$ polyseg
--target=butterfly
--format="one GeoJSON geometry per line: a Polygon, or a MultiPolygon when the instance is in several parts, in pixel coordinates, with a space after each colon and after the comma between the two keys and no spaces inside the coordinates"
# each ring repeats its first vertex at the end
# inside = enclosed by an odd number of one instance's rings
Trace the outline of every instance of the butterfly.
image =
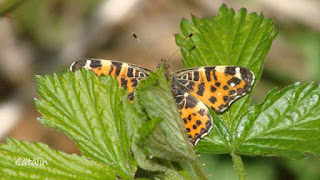
{"type": "MultiPolygon", "coordinates": [[[[192,145],[196,145],[198,141],[209,133],[213,126],[212,116],[210,114],[208,108],[209,107],[220,113],[224,111],[237,99],[247,94],[250,90],[254,82],[254,74],[248,68],[237,66],[209,66],[207,67],[201,67],[185,69],[173,73],[170,77],[171,81],[171,90],[177,104],[181,118],[183,121],[187,135],[192,145]]],[[[151,70],[136,65],[112,60],[96,59],[86,59],[82,60],[78,60],[71,65],[70,70],[74,72],[81,67],[92,71],[98,76],[102,74],[116,78],[119,82],[119,86],[123,87],[128,90],[128,98],[133,101],[134,99],[134,91],[140,81],[150,75],[151,70]]],[[[166,70],[169,71],[170,67],[163,58],[160,65],[163,64],[166,70]]]]}

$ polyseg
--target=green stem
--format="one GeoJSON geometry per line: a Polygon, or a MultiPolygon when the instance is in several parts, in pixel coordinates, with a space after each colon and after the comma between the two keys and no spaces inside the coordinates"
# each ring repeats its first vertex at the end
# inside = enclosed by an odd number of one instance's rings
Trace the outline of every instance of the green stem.
{"type": "Polygon", "coordinates": [[[198,161],[196,159],[192,159],[190,163],[193,170],[193,171],[197,177],[198,180],[206,180],[207,178],[207,177],[202,170],[202,168],[198,161]]]}
{"type": "Polygon", "coordinates": [[[231,155],[233,161],[234,167],[238,175],[239,180],[247,180],[247,178],[243,163],[240,155],[234,154],[233,152],[229,155],[231,155]]]}

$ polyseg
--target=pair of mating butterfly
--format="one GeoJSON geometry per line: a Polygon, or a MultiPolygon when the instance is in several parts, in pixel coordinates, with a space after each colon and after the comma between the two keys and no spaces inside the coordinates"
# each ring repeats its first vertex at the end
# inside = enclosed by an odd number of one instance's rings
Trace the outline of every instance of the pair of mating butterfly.
{"type": "MultiPolygon", "coordinates": [[[[219,113],[225,110],[237,99],[243,96],[249,92],[254,82],[254,74],[248,69],[244,67],[234,66],[210,66],[208,67],[203,67],[184,69],[173,73],[170,78],[172,82],[171,87],[172,92],[178,107],[181,118],[183,120],[186,131],[191,143],[194,145],[203,137],[211,131],[213,125],[212,118],[207,107],[208,106],[212,108],[219,113]]],[[[125,63],[111,60],[93,59],[86,59],[74,62],[70,68],[74,73],[79,68],[84,68],[93,71],[98,77],[102,74],[117,78],[120,86],[126,88],[128,91],[128,98],[133,101],[134,95],[134,91],[140,80],[150,75],[150,70],[133,64],[125,63]]],[[[169,70],[169,66],[166,61],[162,59],[160,65],[163,64],[166,70],[169,70]]],[[[133,34],[136,39],[137,37],[133,34]]]]}

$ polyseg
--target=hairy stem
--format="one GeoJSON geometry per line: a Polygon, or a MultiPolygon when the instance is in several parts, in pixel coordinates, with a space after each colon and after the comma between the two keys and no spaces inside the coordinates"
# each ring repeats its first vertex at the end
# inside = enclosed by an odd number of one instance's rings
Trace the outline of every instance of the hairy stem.
{"type": "Polygon", "coordinates": [[[238,155],[232,152],[230,155],[231,155],[233,161],[234,167],[238,175],[239,180],[247,180],[247,178],[243,163],[240,155],[238,155]]]}
{"type": "Polygon", "coordinates": [[[207,178],[207,177],[202,170],[202,168],[198,161],[196,159],[192,159],[190,163],[193,170],[193,171],[197,177],[198,180],[206,180],[207,178]]]}

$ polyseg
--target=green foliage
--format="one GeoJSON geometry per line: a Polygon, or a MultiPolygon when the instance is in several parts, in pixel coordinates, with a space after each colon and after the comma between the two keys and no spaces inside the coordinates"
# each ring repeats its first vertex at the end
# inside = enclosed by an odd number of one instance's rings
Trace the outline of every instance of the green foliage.
{"type": "Polygon", "coordinates": [[[297,158],[301,158],[305,157],[305,153],[320,154],[320,149],[319,145],[320,141],[320,114],[319,115],[320,107],[320,85],[316,83],[307,83],[303,85],[292,85],[284,89],[279,92],[271,91],[262,103],[251,108],[239,122],[237,122],[233,136],[235,140],[234,145],[235,152],[242,154],[255,155],[273,155],[297,158]]]}
{"type": "Polygon", "coordinates": [[[129,135],[131,126],[125,121],[122,101],[128,101],[122,99],[125,92],[124,89],[120,89],[116,80],[106,76],[97,77],[91,72],[84,70],[80,70],[75,73],[68,71],[62,75],[48,76],[43,77],[37,76],[37,80],[39,84],[38,88],[38,92],[42,98],[41,100],[36,100],[36,104],[37,108],[44,117],[38,120],[46,126],[54,129],[65,134],[74,141],[82,153],[87,157],[99,162],[104,163],[112,167],[119,177],[126,178],[133,177],[136,170],[136,164],[134,159],[130,153],[131,140],[129,135]]]}
{"type": "Polygon", "coordinates": [[[70,155],[59,151],[54,150],[46,145],[41,143],[30,143],[28,142],[15,140],[11,138],[7,139],[8,144],[0,144],[0,177],[6,179],[116,179],[116,176],[109,166],[108,167],[100,163],[90,160],[84,156],[80,157],[74,154],[70,155]],[[35,162],[29,162],[29,164],[33,163],[33,165],[27,165],[29,159],[35,162]]]}
{"type": "MultiPolygon", "coordinates": [[[[248,110],[252,93],[247,95],[236,102],[225,112],[217,115],[212,111],[215,126],[212,132],[204,140],[200,141],[196,148],[197,152],[214,153],[218,154],[234,152],[238,154],[251,155],[281,156],[297,158],[302,158],[307,153],[319,154],[319,144],[320,136],[316,135],[320,128],[320,117],[318,113],[320,106],[319,102],[320,90],[319,85],[314,83],[308,83],[304,85],[293,85],[286,88],[278,93],[274,90],[270,92],[264,102],[256,106],[252,107],[248,110]]],[[[182,51],[185,58],[183,62],[185,67],[212,65],[234,65],[245,66],[252,70],[255,75],[255,85],[258,81],[262,72],[264,60],[267,53],[276,34],[273,31],[273,23],[271,19],[264,19],[262,15],[258,16],[256,13],[247,14],[245,9],[242,9],[236,13],[224,5],[220,7],[219,15],[210,19],[199,19],[193,16],[191,22],[184,19],[181,24],[182,35],[176,35],[177,44],[182,45],[184,41],[191,32],[195,33],[191,40],[187,42],[182,51]]]]}

